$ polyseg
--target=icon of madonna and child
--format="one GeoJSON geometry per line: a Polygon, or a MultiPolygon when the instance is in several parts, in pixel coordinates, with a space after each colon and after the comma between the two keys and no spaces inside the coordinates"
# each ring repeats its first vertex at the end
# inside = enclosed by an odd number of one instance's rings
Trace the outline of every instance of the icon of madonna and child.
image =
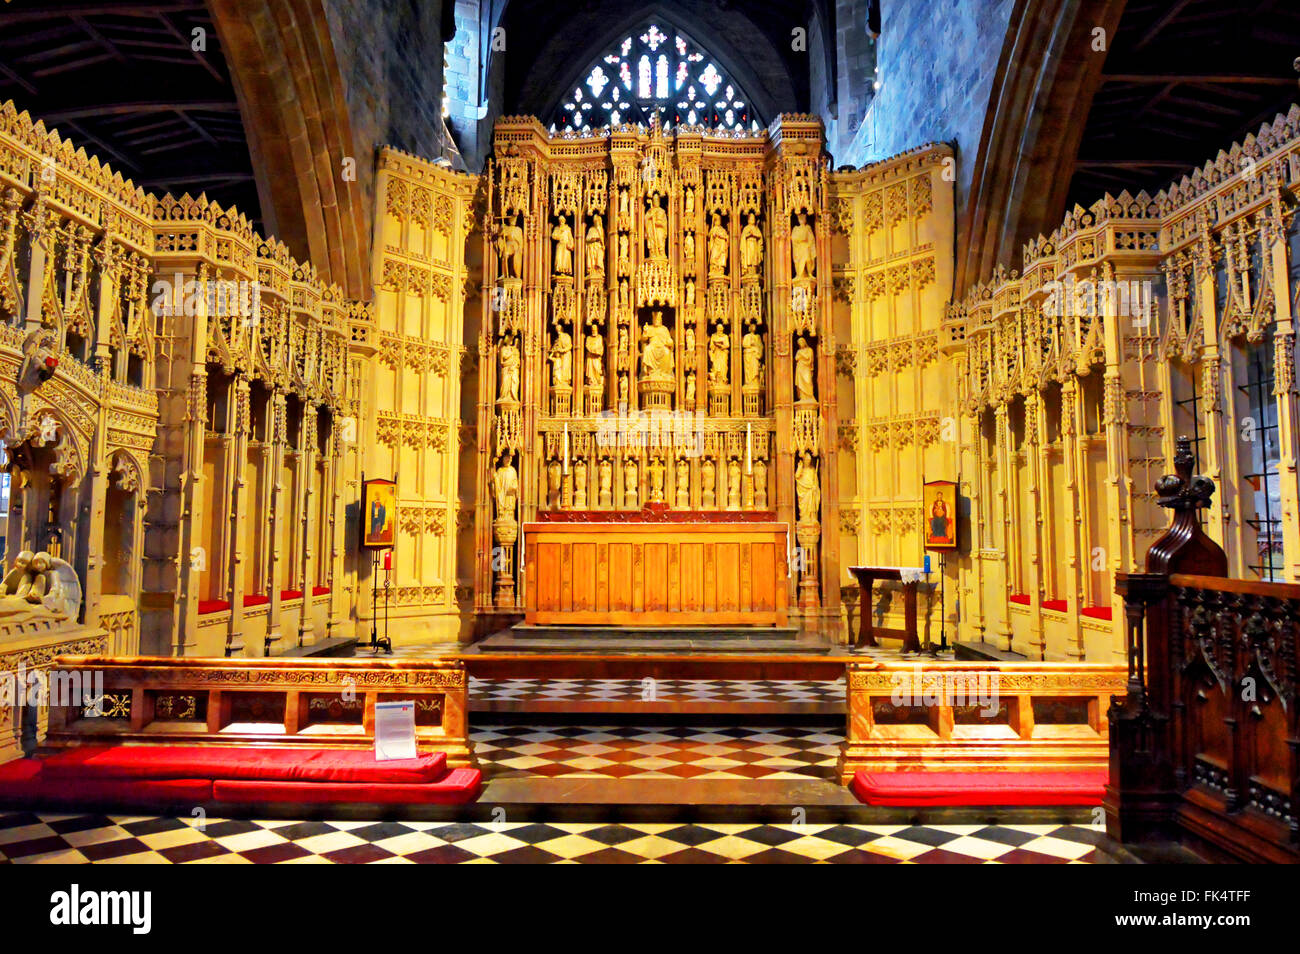
{"type": "Polygon", "coordinates": [[[923,499],[927,502],[925,547],[932,549],[948,549],[957,547],[956,517],[957,513],[956,498],[956,483],[951,481],[931,481],[925,483],[923,499]]]}

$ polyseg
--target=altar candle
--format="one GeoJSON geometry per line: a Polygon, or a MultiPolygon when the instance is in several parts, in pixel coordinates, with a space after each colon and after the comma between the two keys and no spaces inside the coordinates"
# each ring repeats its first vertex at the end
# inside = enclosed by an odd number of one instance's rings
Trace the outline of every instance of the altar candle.
{"type": "Polygon", "coordinates": [[[569,433],[567,420],[564,425],[563,440],[563,449],[562,472],[567,475],[569,468],[569,433]]]}
{"type": "Polygon", "coordinates": [[[931,571],[931,558],[929,553],[924,554],[924,561],[923,565],[924,573],[928,575],[931,571]]]}
{"type": "Polygon", "coordinates": [[[386,571],[391,571],[392,567],[392,550],[390,549],[384,551],[383,562],[383,569],[386,571]]]}
{"type": "Polygon", "coordinates": [[[751,424],[747,421],[746,428],[747,439],[746,442],[746,474],[752,474],[752,429],[751,424]]]}

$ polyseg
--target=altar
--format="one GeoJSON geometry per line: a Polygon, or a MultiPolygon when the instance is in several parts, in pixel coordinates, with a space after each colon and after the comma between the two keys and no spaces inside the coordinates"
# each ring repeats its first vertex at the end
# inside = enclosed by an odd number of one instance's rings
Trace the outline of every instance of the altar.
{"type": "Polygon", "coordinates": [[[525,622],[532,624],[647,626],[785,626],[787,619],[787,533],[785,524],[770,522],[616,522],[604,521],[533,522],[524,525],[525,622]]]}

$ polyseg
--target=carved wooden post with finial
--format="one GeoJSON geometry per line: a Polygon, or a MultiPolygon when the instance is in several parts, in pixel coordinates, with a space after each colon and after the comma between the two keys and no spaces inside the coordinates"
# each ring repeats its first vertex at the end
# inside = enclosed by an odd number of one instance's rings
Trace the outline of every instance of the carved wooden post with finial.
{"type": "Polygon", "coordinates": [[[1120,840],[1132,841],[1160,833],[1167,826],[1176,794],[1169,724],[1174,676],[1171,657],[1172,626],[1168,596],[1170,574],[1181,573],[1224,577],[1228,572],[1225,552],[1203,532],[1198,513],[1209,506],[1215,487],[1211,479],[1192,473],[1194,460],[1189,437],[1178,437],[1174,460],[1175,474],[1162,476],[1156,483],[1159,505],[1173,511],[1173,522],[1147,552],[1145,572],[1116,574],[1116,592],[1124,598],[1129,672],[1125,698],[1113,697],[1108,716],[1110,727],[1110,774],[1104,801],[1108,834],[1120,840]]]}

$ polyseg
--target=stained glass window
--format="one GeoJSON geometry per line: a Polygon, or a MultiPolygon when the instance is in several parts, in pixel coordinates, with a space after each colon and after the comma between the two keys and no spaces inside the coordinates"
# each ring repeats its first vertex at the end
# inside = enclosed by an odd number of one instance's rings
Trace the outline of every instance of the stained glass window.
{"type": "Polygon", "coordinates": [[[656,110],[664,123],[759,131],[762,127],[744,91],[700,46],[674,29],[650,23],[619,41],[584,73],[582,81],[563,99],[553,119],[553,130],[580,130],[624,123],[649,124],[656,110]]]}

